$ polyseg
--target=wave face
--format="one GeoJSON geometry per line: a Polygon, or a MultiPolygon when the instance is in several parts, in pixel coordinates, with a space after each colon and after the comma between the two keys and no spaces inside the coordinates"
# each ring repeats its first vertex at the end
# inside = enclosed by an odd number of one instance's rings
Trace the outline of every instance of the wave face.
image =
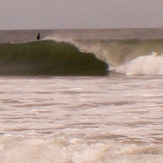
{"type": "Polygon", "coordinates": [[[59,41],[63,41],[70,42],[77,47],[83,52],[88,52],[92,53],[96,55],[96,57],[105,62],[109,65],[110,69],[114,71],[115,72],[121,73],[129,75],[163,75],[163,40],[139,40],[135,39],[125,40],[78,40],[76,41],[68,39],[64,39],[64,40],[61,38],[52,37],[46,39],[53,39],[59,41]]]}
{"type": "Polygon", "coordinates": [[[89,53],[82,53],[74,46],[64,42],[60,43],[57,42],[44,40],[45,41],[37,41],[25,43],[2,44],[0,44],[0,75],[96,75],[94,76],[103,75],[107,75],[108,71],[107,72],[108,67],[107,64],[102,61],[97,59],[93,54],[89,53]]]}

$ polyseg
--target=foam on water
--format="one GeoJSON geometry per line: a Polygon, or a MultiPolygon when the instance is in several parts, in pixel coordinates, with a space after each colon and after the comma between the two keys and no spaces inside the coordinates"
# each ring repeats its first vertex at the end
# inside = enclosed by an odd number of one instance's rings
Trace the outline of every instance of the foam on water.
{"type": "Polygon", "coordinates": [[[121,162],[124,163],[132,163],[130,162],[136,163],[138,162],[143,163],[147,163],[145,162],[152,163],[156,162],[158,163],[162,163],[163,159],[161,156],[163,154],[163,150],[162,146],[153,144],[147,145],[139,145],[134,144],[126,145],[118,143],[113,141],[105,140],[102,142],[94,142],[90,140],[78,139],[68,139],[65,137],[58,139],[53,139],[45,138],[47,139],[31,138],[26,138],[19,136],[8,136],[10,135],[0,138],[1,147],[0,145],[0,159],[2,163],[61,163],[104,163],[108,162],[117,163],[121,162]]]}
{"type": "Polygon", "coordinates": [[[117,67],[113,68],[116,72],[121,73],[123,73],[129,75],[163,75],[163,55],[159,55],[155,52],[154,52],[149,55],[145,56],[141,56],[134,59],[124,64],[117,67]]]}

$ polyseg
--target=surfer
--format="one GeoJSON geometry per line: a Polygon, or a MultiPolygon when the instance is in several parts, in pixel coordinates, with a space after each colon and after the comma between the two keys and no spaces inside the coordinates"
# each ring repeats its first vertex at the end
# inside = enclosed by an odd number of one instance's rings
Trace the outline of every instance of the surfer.
{"type": "Polygon", "coordinates": [[[41,33],[38,33],[37,38],[37,40],[40,40],[41,39],[40,34],[41,33]]]}

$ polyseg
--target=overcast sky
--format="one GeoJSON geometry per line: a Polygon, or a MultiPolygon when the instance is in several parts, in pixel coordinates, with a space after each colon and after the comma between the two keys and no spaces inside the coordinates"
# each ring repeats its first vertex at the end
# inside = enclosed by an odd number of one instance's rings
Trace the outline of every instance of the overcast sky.
{"type": "Polygon", "coordinates": [[[126,27],[124,28],[151,27],[163,27],[163,0],[0,0],[0,29],[56,29],[79,28],[119,28],[126,27]]]}

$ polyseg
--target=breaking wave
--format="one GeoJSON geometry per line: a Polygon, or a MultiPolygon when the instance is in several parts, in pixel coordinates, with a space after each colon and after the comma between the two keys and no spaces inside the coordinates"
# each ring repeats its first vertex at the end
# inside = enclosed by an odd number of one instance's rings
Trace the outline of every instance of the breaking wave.
{"type": "Polygon", "coordinates": [[[54,40],[60,42],[68,42],[74,45],[79,48],[81,52],[89,52],[95,54],[97,58],[107,63],[112,71],[129,75],[163,75],[163,40],[139,40],[135,39],[125,40],[77,40],[75,41],[70,38],[53,37],[49,37],[45,39],[47,39],[54,40]]]}
{"type": "Polygon", "coordinates": [[[163,75],[163,40],[139,40],[135,39],[125,40],[101,40],[97,39],[91,40],[76,40],[69,38],[57,37],[55,36],[45,37],[43,41],[36,41],[24,43],[0,44],[0,74],[3,75],[69,75],[95,75],[95,76],[108,74],[108,69],[113,72],[125,74],[130,75],[163,75]]]}

